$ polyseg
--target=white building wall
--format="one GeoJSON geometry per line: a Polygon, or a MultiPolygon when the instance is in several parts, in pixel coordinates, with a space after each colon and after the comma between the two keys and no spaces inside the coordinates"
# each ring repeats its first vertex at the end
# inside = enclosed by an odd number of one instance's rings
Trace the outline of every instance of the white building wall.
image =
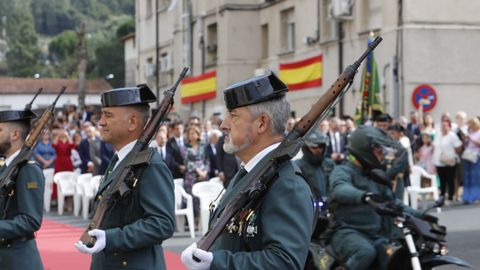
{"type": "MultiPolygon", "coordinates": [[[[479,114],[475,102],[480,99],[480,73],[477,68],[480,56],[476,51],[480,40],[480,1],[462,0],[403,0],[403,25],[398,28],[398,1],[384,0],[356,0],[353,9],[353,19],[344,22],[343,57],[343,68],[353,63],[366,49],[368,33],[374,31],[385,39],[375,51],[386,111],[393,114],[397,105],[400,113],[405,115],[414,108],[410,97],[414,88],[422,83],[431,84],[437,91],[439,100],[432,113],[436,121],[445,110],[454,113],[459,110],[465,110],[471,115],[479,114]],[[399,70],[401,78],[399,89],[401,99],[397,100],[393,91],[393,59],[397,50],[397,41],[399,41],[400,63],[399,70]]],[[[204,16],[205,36],[207,25],[216,22],[218,34],[218,61],[216,66],[207,67],[206,71],[217,70],[217,98],[206,101],[206,116],[224,109],[222,90],[230,84],[253,76],[255,69],[268,68],[278,73],[278,64],[300,60],[322,53],[323,57],[323,85],[316,88],[292,92],[287,95],[298,115],[304,114],[320,95],[324,93],[339,75],[339,51],[337,38],[336,23],[327,18],[328,0],[291,0],[277,1],[264,8],[250,8],[266,2],[262,0],[237,1],[233,0],[192,1],[193,19],[193,57],[192,76],[201,74],[200,51],[198,44],[198,31],[195,23],[198,16],[204,16]],[[281,26],[281,11],[293,7],[296,27],[295,52],[286,53],[281,50],[281,38],[285,33],[281,26]],[[261,24],[269,24],[269,56],[261,60],[261,24]],[[317,29],[317,12],[320,4],[320,37],[318,42],[309,45],[302,42],[306,36],[315,37],[317,29]],[[249,10],[232,11],[233,4],[249,10]]],[[[188,0],[179,0],[176,9],[169,13],[165,11],[160,12],[160,50],[172,50],[174,71],[169,78],[170,84],[182,67],[184,55],[184,28],[182,19],[183,5],[188,0]]],[[[154,40],[155,36],[154,17],[145,18],[144,1],[137,0],[137,83],[145,82],[143,70],[146,59],[155,57],[154,40]]],[[[360,89],[362,65],[355,79],[352,89],[344,98],[344,114],[353,115],[360,98],[360,89]]],[[[185,117],[192,109],[198,114],[202,109],[202,102],[184,105],[179,102],[179,93],[177,93],[175,108],[185,117]]]]}

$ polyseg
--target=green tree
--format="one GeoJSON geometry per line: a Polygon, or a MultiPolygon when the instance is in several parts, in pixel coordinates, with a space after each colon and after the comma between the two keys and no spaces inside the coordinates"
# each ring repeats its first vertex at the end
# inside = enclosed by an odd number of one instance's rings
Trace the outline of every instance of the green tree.
{"type": "Polygon", "coordinates": [[[76,10],[72,9],[67,0],[58,0],[54,1],[48,0],[36,0],[32,2],[31,7],[33,16],[35,21],[35,28],[37,32],[46,35],[54,35],[59,33],[65,30],[69,30],[74,29],[75,25],[81,20],[81,16],[76,10]]]}
{"type": "Polygon", "coordinates": [[[29,7],[25,2],[17,1],[14,9],[7,20],[7,42],[9,49],[6,55],[8,67],[9,68],[8,73],[10,75],[23,77],[30,76],[39,71],[39,61],[41,54],[38,44],[38,37],[34,28],[34,22],[30,12],[29,7]]]}
{"type": "Polygon", "coordinates": [[[124,48],[123,44],[117,39],[113,39],[106,42],[98,47],[95,52],[96,56],[96,64],[97,74],[103,77],[111,73],[114,74],[115,78],[109,82],[115,87],[124,87],[124,75],[125,71],[124,58],[124,48]]]}
{"type": "Polygon", "coordinates": [[[72,55],[75,51],[76,46],[78,42],[77,35],[75,32],[70,30],[71,31],[65,31],[56,36],[49,44],[49,50],[50,54],[54,59],[58,60],[62,60],[72,55]]]}
{"type": "Polygon", "coordinates": [[[135,31],[135,20],[132,18],[130,18],[130,19],[126,21],[118,27],[116,34],[117,38],[121,38],[130,33],[134,33],[135,31]]]}

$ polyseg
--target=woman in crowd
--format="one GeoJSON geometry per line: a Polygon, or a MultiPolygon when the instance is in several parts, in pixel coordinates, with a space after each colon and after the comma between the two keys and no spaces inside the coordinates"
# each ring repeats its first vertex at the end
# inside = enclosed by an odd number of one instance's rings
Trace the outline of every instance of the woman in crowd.
{"type": "Polygon", "coordinates": [[[434,151],[434,147],[432,143],[432,138],[433,136],[427,133],[422,133],[421,136],[422,141],[422,145],[417,151],[415,155],[417,161],[417,165],[421,167],[431,174],[436,174],[436,170],[432,160],[434,151]]]}
{"type": "Polygon", "coordinates": [[[445,196],[448,187],[448,195],[446,205],[448,206],[453,198],[454,190],[455,167],[459,160],[457,153],[461,150],[462,143],[456,134],[451,129],[451,120],[448,118],[442,118],[440,133],[436,135],[435,140],[434,147],[433,162],[436,167],[438,175],[440,179],[440,192],[442,196],[445,196]]]}
{"type": "MultiPolygon", "coordinates": [[[[201,142],[201,133],[200,129],[196,126],[190,126],[187,130],[187,145],[184,156],[185,164],[186,169],[184,175],[184,187],[187,193],[192,194],[192,186],[197,182],[207,180],[207,176],[209,169],[209,164],[208,157],[206,153],[206,148],[201,142]]],[[[194,211],[196,218],[199,213],[199,199],[196,197],[194,197],[194,211]]]]}
{"type": "Polygon", "coordinates": [[[42,135],[42,139],[37,143],[34,149],[34,156],[36,160],[39,164],[42,169],[53,168],[56,155],[55,149],[53,148],[50,136],[50,132],[47,130],[45,130],[42,135]]]}
{"type": "Polygon", "coordinates": [[[430,114],[425,114],[423,118],[423,120],[422,124],[420,128],[421,133],[427,133],[431,135],[433,140],[435,139],[436,131],[433,118],[430,114]]]}
{"type": "Polygon", "coordinates": [[[465,137],[465,149],[463,153],[462,158],[464,161],[464,165],[463,186],[464,184],[463,199],[464,203],[469,203],[478,202],[480,199],[480,132],[480,120],[475,117],[468,121],[468,133],[465,137]]]}
{"type": "Polygon", "coordinates": [[[78,131],[73,134],[73,139],[72,139],[75,146],[71,151],[71,157],[73,168],[73,170],[79,169],[79,171],[82,164],[82,161],[79,154],[78,149],[79,146],[82,141],[82,137],[80,131],[78,131]]]}
{"type": "Polygon", "coordinates": [[[55,173],[63,171],[73,171],[73,166],[71,158],[71,151],[75,148],[75,144],[73,143],[66,130],[62,129],[54,140],[53,143],[53,148],[55,149],[57,157],[55,161],[54,170],[55,168],[55,173]]]}

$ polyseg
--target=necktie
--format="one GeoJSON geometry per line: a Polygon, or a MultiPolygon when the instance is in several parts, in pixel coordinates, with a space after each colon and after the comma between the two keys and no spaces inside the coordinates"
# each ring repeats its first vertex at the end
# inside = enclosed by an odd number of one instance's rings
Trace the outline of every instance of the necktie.
{"type": "Polygon", "coordinates": [[[163,147],[160,147],[159,150],[160,155],[163,161],[165,158],[165,156],[163,151],[163,147]]]}
{"type": "Polygon", "coordinates": [[[110,164],[107,170],[107,173],[111,173],[115,167],[117,162],[118,162],[119,159],[117,154],[114,154],[111,159],[110,164]]]}
{"type": "Polygon", "coordinates": [[[241,166],[241,168],[234,177],[233,177],[231,182],[230,185],[232,185],[233,188],[240,180],[241,179],[248,173],[244,167],[245,166],[241,166]]]}

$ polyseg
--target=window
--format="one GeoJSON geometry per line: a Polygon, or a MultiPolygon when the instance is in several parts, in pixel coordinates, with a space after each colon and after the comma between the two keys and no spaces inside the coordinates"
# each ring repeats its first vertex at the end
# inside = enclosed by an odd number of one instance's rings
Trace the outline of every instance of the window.
{"type": "Polygon", "coordinates": [[[281,43],[283,52],[287,52],[292,51],[295,49],[295,31],[294,12],[294,8],[292,8],[285,10],[281,11],[281,26],[282,32],[281,37],[282,41],[281,43]]]}
{"type": "Polygon", "coordinates": [[[268,58],[269,56],[269,29],[268,24],[265,24],[261,26],[261,58],[264,59],[268,58]]]}
{"type": "Polygon", "coordinates": [[[217,25],[218,24],[214,23],[207,26],[207,44],[206,48],[207,54],[206,64],[207,66],[216,65],[217,61],[217,51],[218,47],[217,42],[218,42],[217,35],[217,25]]]}

